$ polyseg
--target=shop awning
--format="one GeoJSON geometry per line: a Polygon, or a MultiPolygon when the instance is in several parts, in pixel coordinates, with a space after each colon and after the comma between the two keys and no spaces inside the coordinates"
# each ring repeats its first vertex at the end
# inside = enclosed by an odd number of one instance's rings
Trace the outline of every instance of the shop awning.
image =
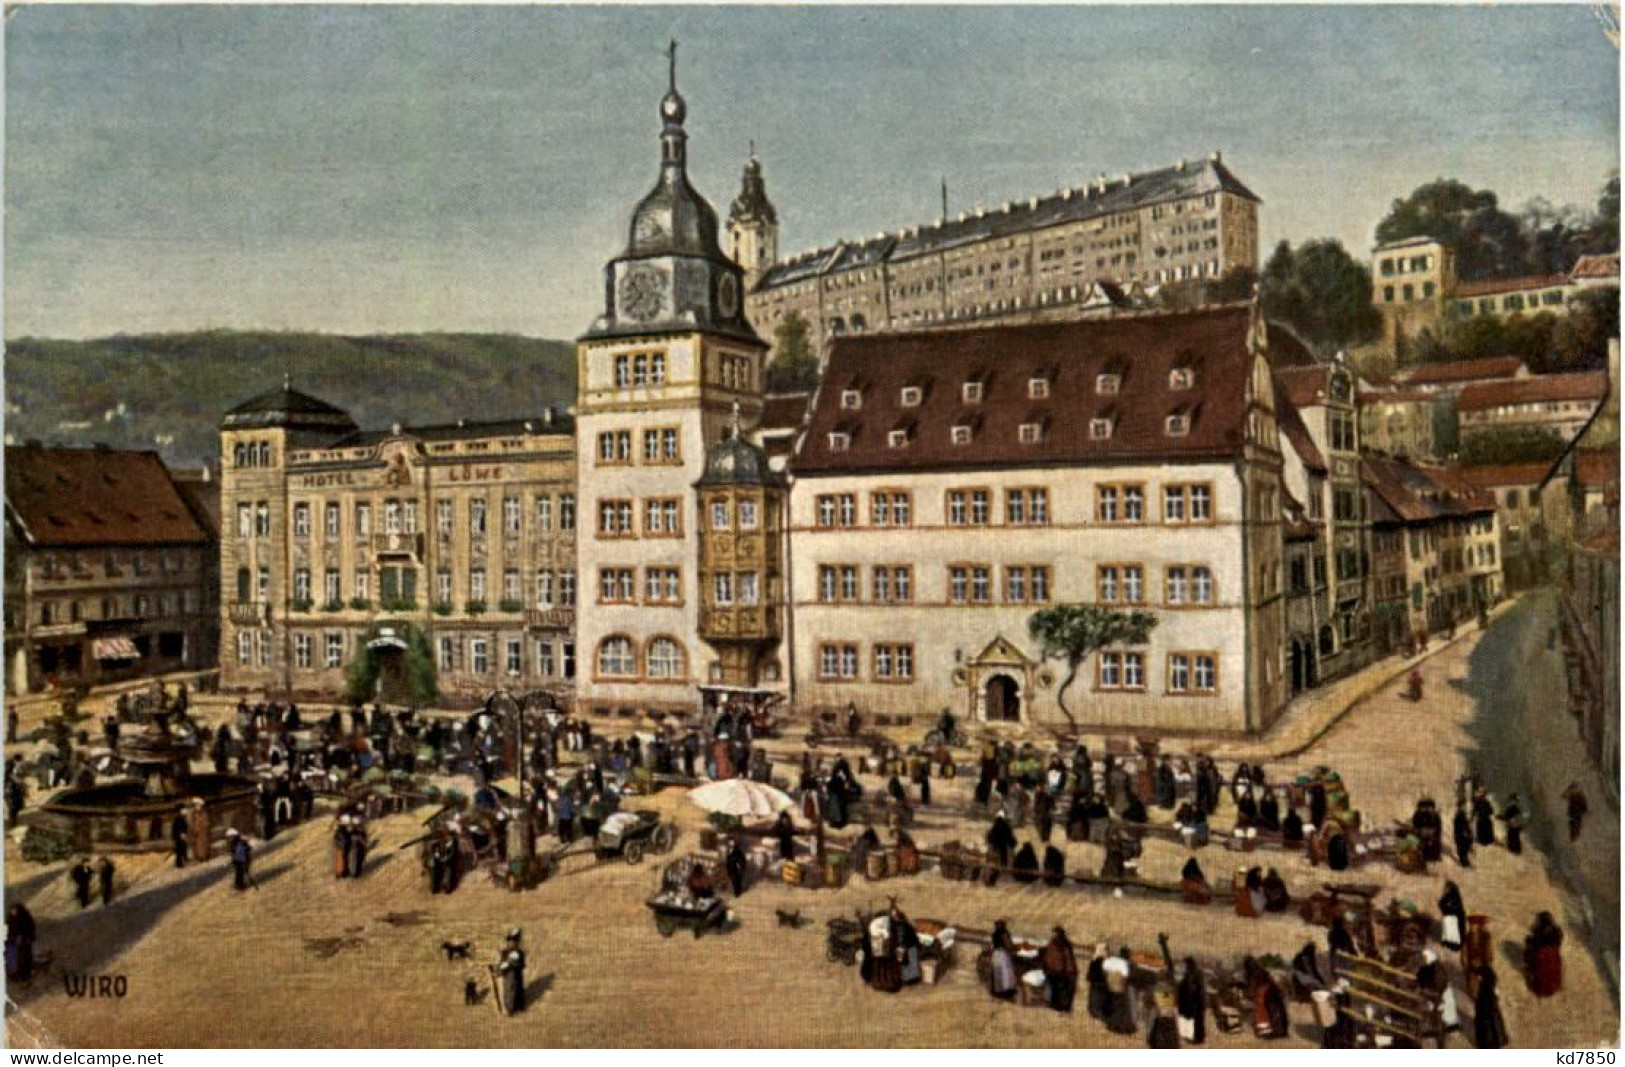
{"type": "Polygon", "coordinates": [[[131,639],[127,637],[116,636],[95,639],[93,648],[94,658],[101,660],[136,660],[142,657],[131,639]]]}

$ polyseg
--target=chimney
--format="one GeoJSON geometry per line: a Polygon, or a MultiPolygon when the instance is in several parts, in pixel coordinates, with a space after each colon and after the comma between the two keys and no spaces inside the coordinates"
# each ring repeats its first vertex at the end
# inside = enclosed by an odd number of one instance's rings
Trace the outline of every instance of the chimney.
{"type": "Polygon", "coordinates": [[[1222,152],[1216,149],[1211,152],[1209,157],[1210,161],[1216,164],[1222,163],[1222,152]]]}
{"type": "Polygon", "coordinates": [[[1186,168],[1187,162],[1185,158],[1181,157],[1176,165],[1176,170],[1179,172],[1183,172],[1186,168]]]}
{"type": "Polygon", "coordinates": [[[554,421],[554,408],[550,405],[543,411],[543,426],[552,426],[554,421]]]}
{"type": "Polygon", "coordinates": [[[1097,193],[1104,194],[1107,188],[1107,176],[1103,172],[1097,175],[1097,193]]]}

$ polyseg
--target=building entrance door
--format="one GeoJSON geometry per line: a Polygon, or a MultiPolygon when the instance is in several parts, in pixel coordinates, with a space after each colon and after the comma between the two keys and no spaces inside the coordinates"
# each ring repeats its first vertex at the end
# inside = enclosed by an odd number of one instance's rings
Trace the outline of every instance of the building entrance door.
{"type": "Polygon", "coordinates": [[[998,674],[988,679],[985,689],[985,715],[988,722],[1018,722],[1020,718],[1020,701],[1017,683],[1009,675],[998,674]]]}

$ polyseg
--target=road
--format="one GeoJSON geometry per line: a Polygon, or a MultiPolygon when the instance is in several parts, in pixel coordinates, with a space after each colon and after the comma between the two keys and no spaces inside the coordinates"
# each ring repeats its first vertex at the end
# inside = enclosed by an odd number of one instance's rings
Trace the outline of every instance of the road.
{"type": "MultiPolygon", "coordinates": [[[[661,939],[642,905],[657,879],[657,867],[575,861],[570,873],[522,895],[470,881],[455,896],[432,897],[412,855],[393,848],[417,833],[418,817],[405,814],[373,827],[382,843],[362,880],[334,880],[328,863],[326,819],[283,835],[260,850],[257,892],[233,893],[223,860],[177,872],[156,856],[123,861],[130,888],[111,908],[76,912],[62,868],[23,864],[7,842],[7,898],[27,900],[40,922],[42,947],[58,955],[52,974],[13,994],[55,1041],[72,1046],[637,1046],[1107,1046],[1145,1041],[1111,1034],[1079,1011],[1070,1016],[996,1002],[977,984],[968,954],[933,987],[913,987],[892,998],[869,990],[850,969],[824,959],[823,921],[897,899],[912,914],[983,928],[1004,917],[1015,933],[1043,937],[1062,923],[1083,955],[1096,941],[1154,951],[1156,933],[1169,932],[1174,954],[1233,960],[1248,952],[1291,956],[1304,941],[1325,936],[1292,914],[1248,921],[1225,910],[1035,886],[972,886],[927,875],[818,892],[761,884],[734,903],[739,928],[718,937],[661,939]],[[534,1006],[520,1017],[501,1019],[491,1004],[463,1006],[463,980],[482,975],[508,927],[525,929],[534,1006]],[[59,981],[62,971],[124,974],[130,991],[122,1000],[73,1000],[59,981]],[[438,948],[443,940],[474,942],[475,962],[448,962],[438,948]],[[798,911],[806,922],[799,930],[778,923],[775,910],[798,911]]],[[[1453,778],[1472,760],[1495,779],[1500,767],[1482,748],[1485,719],[1536,693],[1522,685],[1518,653],[1539,625],[1532,615],[1513,611],[1483,636],[1461,641],[1423,666],[1428,698],[1421,706],[1399,699],[1397,682],[1357,708],[1291,764],[1335,766],[1371,822],[1406,816],[1424,791],[1448,804],[1453,778]]],[[[1571,905],[1533,849],[1516,858],[1498,847],[1481,853],[1468,871],[1448,861],[1425,877],[1372,868],[1358,874],[1431,909],[1447,877],[1458,880],[1470,910],[1493,916],[1505,1014],[1514,1044],[1547,1048],[1615,1043],[1618,1013],[1597,967],[1580,944],[1566,945],[1567,988],[1554,1001],[1536,1002],[1517,978],[1517,945],[1536,910],[1568,915],[1571,905]]],[[[927,812],[917,835],[923,844],[979,840],[983,826],[927,812]]],[[[693,848],[702,821],[676,790],[646,802],[678,819],[682,849],[693,848]]],[[[1176,846],[1151,842],[1142,863],[1148,877],[1173,880],[1188,854],[1176,846]]],[[[1273,856],[1296,896],[1326,879],[1299,857],[1273,856]]],[[[1198,854],[1211,879],[1227,880],[1238,858],[1211,847],[1198,854]]],[[[1292,1045],[1319,1040],[1305,1008],[1294,1005],[1292,1045]]],[[[1097,846],[1068,845],[1069,869],[1099,867],[1097,846]]],[[[967,800],[972,783],[962,779],[936,789],[957,807],[967,800]]],[[[1252,1046],[1252,1037],[1213,1035],[1216,1047],[1252,1046]]]]}

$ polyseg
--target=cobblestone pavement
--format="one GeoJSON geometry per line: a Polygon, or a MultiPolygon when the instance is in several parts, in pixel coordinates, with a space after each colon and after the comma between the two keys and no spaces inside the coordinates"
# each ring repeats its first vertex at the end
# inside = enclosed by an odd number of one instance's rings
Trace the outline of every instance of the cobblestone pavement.
{"type": "MultiPolygon", "coordinates": [[[[42,979],[12,992],[41,1038],[72,1046],[466,1046],[481,1045],[1104,1046],[1144,1042],[1111,1034],[1079,1010],[1070,1016],[992,1001],[976,981],[969,952],[932,987],[913,987],[892,998],[867,989],[852,969],[825,960],[823,920],[897,900],[911,914],[984,929],[1002,916],[1016,934],[1043,937],[1063,923],[1083,955],[1098,940],[1154,951],[1156,933],[1168,932],[1174,954],[1232,960],[1247,952],[1289,955],[1325,932],[1289,915],[1243,920],[1222,907],[1194,909],[1169,901],[1005,882],[990,889],[926,875],[817,892],[763,883],[733,903],[739,928],[703,939],[659,937],[642,904],[657,881],[656,866],[572,860],[565,875],[519,895],[471,879],[455,896],[431,896],[412,852],[395,849],[418,832],[420,815],[406,814],[374,824],[379,845],[363,880],[331,878],[324,818],[259,847],[256,892],[234,893],[223,859],[177,872],[157,856],[121,860],[128,889],[111,908],[77,912],[62,867],[21,863],[12,841],[6,843],[7,898],[26,900],[40,921],[42,948],[57,957],[42,979]],[[464,1007],[463,980],[482,977],[505,929],[525,929],[533,1005],[519,1017],[501,1018],[490,1002],[464,1007]],[[70,999],[59,980],[64,972],[126,975],[129,995],[113,1000],[70,999]],[[473,940],[475,961],[447,962],[438,945],[473,940]],[[799,930],[777,922],[775,909],[801,912],[799,930]]],[[[1424,790],[1448,803],[1452,781],[1479,748],[1474,725],[1498,701],[1521,699],[1502,664],[1523,633],[1510,613],[1485,636],[1467,635],[1423,664],[1428,697],[1421,706],[1398,699],[1398,681],[1379,691],[1273,774],[1322,763],[1338,768],[1368,821],[1404,817],[1424,790]]],[[[1536,910],[1569,915],[1568,900],[1533,849],[1518,858],[1497,847],[1480,853],[1465,872],[1448,860],[1425,877],[1366,867],[1355,875],[1432,909],[1446,877],[1458,880],[1470,910],[1494,916],[1503,1004],[1514,1045],[1539,1047],[1611,1044],[1617,1040],[1618,1013],[1596,965],[1576,939],[1565,945],[1566,988],[1555,1000],[1536,1002],[1518,979],[1519,943],[1536,910]]],[[[916,834],[923,844],[980,839],[984,823],[961,818],[972,783],[962,779],[936,788],[940,809],[923,812],[916,834]]],[[[671,789],[641,804],[672,814],[683,830],[678,849],[696,848],[700,814],[671,789]]],[[[1327,879],[1299,856],[1259,854],[1258,862],[1275,862],[1297,896],[1327,879]]],[[[1142,862],[1147,877],[1172,881],[1187,855],[1180,847],[1152,841],[1142,862]]],[[[1227,879],[1238,858],[1212,846],[1198,854],[1211,879],[1227,879]]],[[[1103,858],[1096,845],[1068,844],[1069,869],[1095,870],[1103,858]]],[[[1293,1045],[1319,1040],[1305,1006],[1292,1005],[1293,1045]]],[[[1252,1046],[1252,1037],[1215,1035],[1215,1047],[1252,1046]]]]}

